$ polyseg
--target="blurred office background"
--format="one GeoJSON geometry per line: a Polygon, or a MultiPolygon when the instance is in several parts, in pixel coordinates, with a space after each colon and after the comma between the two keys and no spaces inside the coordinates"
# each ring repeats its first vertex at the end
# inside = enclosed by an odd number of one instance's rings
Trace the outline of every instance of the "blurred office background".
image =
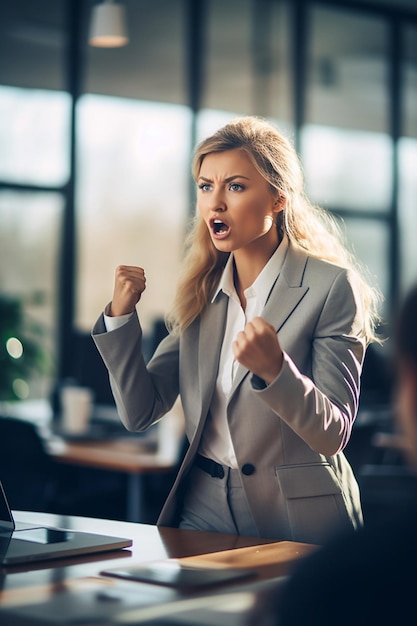
{"type": "MultiPolygon", "coordinates": [[[[417,277],[417,0],[124,0],[129,43],[116,49],[89,46],[89,28],[94,0],[0,0],[0,338],[0,401],[27,404],[43,399],[53,407],[62,383],[68,379],[93,387],[97,405],[111,405],[108,383],[89,339],[90,328],[111,297],[115,265],[122,263],[144,266],[149,283],[140,308],[149,354],[161,333],[161,320],[173,296],[187,224],[194,210],[194,190],[190,175],[191,151],[196,142],[236,115],[257,114],[271,118],[294,141],[303,163],[308,196],[340,218],[348,240],[383,295],[381,332],[390,335],[398,302],[417,277]]],[[[389,491],[366,467],[401,465],[395,450],[375,448],[375,435],[392,427],[390,341],[368,353],[360,417],[350,453],[357,472],[364,476],[364,489],[389,491]]]]}

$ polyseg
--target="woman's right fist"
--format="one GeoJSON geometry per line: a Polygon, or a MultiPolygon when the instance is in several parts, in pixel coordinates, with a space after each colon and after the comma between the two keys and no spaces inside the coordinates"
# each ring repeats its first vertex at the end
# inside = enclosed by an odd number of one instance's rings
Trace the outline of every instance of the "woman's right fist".
{"type": "Polygon", "coordinates": [[[132,266],[121,265],[116,268],[115,275],[115,280],[113,296],[109,311],[110,315],[115,317],[125,314],[132,313],[142,294],[146,287],[146,278],[143,268],[132,266]]]}

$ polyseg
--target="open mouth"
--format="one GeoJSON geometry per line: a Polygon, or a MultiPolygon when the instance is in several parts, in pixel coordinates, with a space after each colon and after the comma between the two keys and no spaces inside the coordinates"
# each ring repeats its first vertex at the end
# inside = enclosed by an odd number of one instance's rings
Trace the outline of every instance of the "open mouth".
{"type": "Polygon", "coordinates": [[[214,235],[218,238],[222,238],[227,236],[230,230],[230,227],[220,219],[215,219],[211,221],[211,227],[214,235]]]}

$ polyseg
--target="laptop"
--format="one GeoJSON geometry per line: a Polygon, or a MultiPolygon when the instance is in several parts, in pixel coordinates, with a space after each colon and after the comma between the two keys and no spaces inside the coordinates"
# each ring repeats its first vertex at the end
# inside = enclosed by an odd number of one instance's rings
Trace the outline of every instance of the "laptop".
{"type": "Polygon", "coordinates": [[[131,539],[47,526],[43,526],[15,521],[9,506],[3,486],[0,480],[0,565],[11,565],[79,555],[117,550],[133,545],[131,539]]]}

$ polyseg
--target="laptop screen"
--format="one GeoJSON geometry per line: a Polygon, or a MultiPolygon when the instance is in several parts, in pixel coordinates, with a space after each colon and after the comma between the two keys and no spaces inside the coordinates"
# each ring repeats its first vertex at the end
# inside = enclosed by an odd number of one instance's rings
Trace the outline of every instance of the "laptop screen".
{"type": "Polygon", "coordinates": [[[4,491],[3,487],[0,480],[0,532],[5,533],[11,533],[15,530],[15,525],[4,491]]]}
{"type": "MultiPolygon", "coordinates": [[[[73,533],[60,529],[40,527],[36,528],[25,529],[18,531],[19,535],[15,535],[20,538],[37,543],[46,544],[60,543],[63,542],[68,541],[73,537],[73,533]]],[[[8,535],[8,536],[16,530],[14,520],[7,501],[3,487],[0,480],[0,539],[2,534],[3,536],[8,535]]]]}
{"type": "Polygon", "coordinates": [[[25,563],[69,556],[82,555],[121,549],[132,545],[131,539],[81,531],[69,530],[51,526],[46,526],[23,522],[14,521],[3,487],[0,480],[0,564],[7,565],[25,563]]]}

